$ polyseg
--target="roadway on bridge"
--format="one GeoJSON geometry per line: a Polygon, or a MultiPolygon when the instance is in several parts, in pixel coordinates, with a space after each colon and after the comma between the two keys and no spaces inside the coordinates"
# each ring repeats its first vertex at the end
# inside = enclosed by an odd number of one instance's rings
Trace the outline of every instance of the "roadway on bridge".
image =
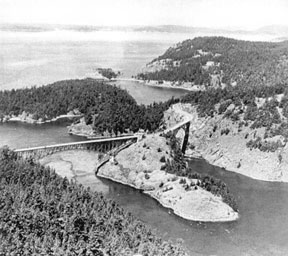
{"type": "Polygon", "coordinates": [[[185,120],[179,123],[178,123],[175,125],[171,127],[166,129],[164,132],[164,134],[168,133],[168,132],[177,130],[178,129],[188,123],[192,121],[191,119],[187,119],[189,120],[185,120]]]}
{"type": "Polygon", "coordinates": [[[43,146],[34,147],[28,148],[16,149],[13,151],[18,152],[32,151],[35,150],[46,149],[58,147],[64,147],[69,146],[90,144],[107,142],[116,141],[126,140],[131,139],[135,139],[139,138],[135,135],[128,135],[130,136],[114,137],[101,139],[91,140],[81,141],[69,143],[58,144],[43,146]]]}

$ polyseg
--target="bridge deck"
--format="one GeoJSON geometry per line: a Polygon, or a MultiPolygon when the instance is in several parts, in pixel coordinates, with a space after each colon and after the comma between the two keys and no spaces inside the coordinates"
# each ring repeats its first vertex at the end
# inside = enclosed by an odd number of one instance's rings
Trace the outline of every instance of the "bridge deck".
{"type": "Polygon", "coordinates": [[[192,121],[189,119],[187,120],[185,120],[179,123],[178,123],[175,125],[171,127],[166,129],[164,132],[165,133],[169,133],[167,132],[176,130],[186,124],[192,121]]]}
{"type": "Polygon", "coordinates": [[[68,143],[57,144],[44,146],[33,147],[29,148],[16,149],[13,151],[18,152],[32,151],[35,150],[46,149],[58,147],[72,146],[75,145],[83,145],[87,144],[100,143],[112,141],[118,141],[130,139],[135,139],[139,138],[135,135],[131,135],[129,136],[117,137],[101,139],[91,140],[83,141],[68,143]]]}

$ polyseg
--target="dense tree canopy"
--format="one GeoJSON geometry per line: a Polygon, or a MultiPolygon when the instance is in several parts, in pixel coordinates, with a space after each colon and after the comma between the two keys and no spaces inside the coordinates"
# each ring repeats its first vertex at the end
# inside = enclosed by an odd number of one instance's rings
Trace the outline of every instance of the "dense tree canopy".
{"type": "Polygon", "coordinates": [[[172,99],[164,103],[155,103],[149,106],[139,105],[136,102],[126,91],[114,86],[92,79],[85,79],[83,80],[70,80],[57,82],[51,85],[6,91],[0,91],[0,115],[19,115],[24,111],[33,115],[34,119],[42,118],[44,120],[51,119],[76,109],[85,115],[85,120],[87,124],[92,124],[96,132],[101,133],[105,131],[113,132],[117,134],[118,132],[122,133],[128,129],[135,132],[141,129],[149,131],[155,131],[160,125],[163,116],[163,112],[173,103],[177,101],[172,99]]]}
{"type": "Polygon", "coordinates": [[[131,256],[136,254],[147,255],[179,256],[185,254],[180,247],[161,240],[144,224],[125,211],[114,202],[105,198],[100,194],[93,192],[88,189],[57,176],[54,171],[35,163],[31,160],[18,159],[15,153],[4,147],[0,151],[0,255],[72,255],[96,255],[100,256],[109,255],[116,255],[131,256]]]}
{"type": "Polygon", "coordinates": [[[119,70],[116,74],[111,68],[98,68],[97,70],[102,76],[107,78],[109,79],[118,78],[116,77],[120,75],[120,74],[119,70]]]}
{"type": "Polygon", "coordinates": [[[260,85],[272,85],[288,81],[288,42],[275,43],[265,42],[251,42],[220,37],[199,37],[192,40],[187,40],[180,43],[175,46],[168,49],[165,53],[151,62],[166,60],[166,69],[158,71],[138,74],[138,78],[149,80],[162,80],[191,82],[195,84],[200,84],[208,86],[212,84],[212,76],[216,74],[220,76],[222,82],[228,85],[235,82],[240,85],[247,85],[251,86],[260,85]],[[175,66],[175,62],[180,63],[175,66]]]}

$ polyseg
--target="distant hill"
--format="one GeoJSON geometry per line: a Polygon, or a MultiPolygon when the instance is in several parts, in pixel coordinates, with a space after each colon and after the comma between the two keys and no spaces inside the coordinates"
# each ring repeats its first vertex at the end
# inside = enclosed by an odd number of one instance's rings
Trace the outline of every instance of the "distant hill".
{"type": "Polygon", "coordinates": [[[84,32],[101,31],[119,31],[152,32],[175,33],[195,33],[199,32],[215,34],[216,33],[228,33],[232,31],[228,30],[223,30],[198,27],[193,27],[173,25],[149,26],[104,26],[82,25],[71,25],[49,24],[18,24],[8,23],[6,24],[0,24],[0,31],[26,32],[40,32],[58,30],[66,30],[84,32]]]}
{"type": "Polygon", "coordinates": [[[17,32],[42,32],[49,31],[53,30],[53,27],[49,25],[37,25],[17,24],[12,24],[9,23],[5,24],[0,24],[0,31],[17,32]]]}
{"type": "Polygon", "coordinates": [[[267,26],[259,28],[256,32],[261,33],[270,34],[274,34],[280,36],[286,35],[287,37],[288,33],[288,26],[278,25],[270,25],[272,26],[267,26]]]}
{"type": "Polygon", "coordinates": [[[219,85],[247,85],[251,86],[262,85],[273,85],[288,82],[288,41],[278,43],[264,42],[253,42],[238,40],[222,37],[199,37],[192,40],[184,41],[170,48],[162,55],[147,64],[147,69],[142,73],[138,74],[138,78],[148,80],[159,80],[189,82],[193,84],[209,86],[214,85],[217,80],[219,85]]]}
{"type": "Polygon", "coordinates": [[[144,26],[106,26],[84,25],[77,25],[69,24],[71,25],[51,24],[36,24],[6,23],[2,23],[0,26],[0,31],[27,32],[41,32],[57,30],[63,30],[83,32],[104,31],[114,31],[147,32],[174,33],[187,33],[196,34],[194,33],[209,35],[229,35],[232,33],[237,35],[246,34],[244,35],[267,34],[269,35],[274,34],[279,37],[288,36],[288,27],[282,26],[269,26],[258,29],[253,31],[249,30],[240,29],[214,28],[173,25],[144,26]]]}

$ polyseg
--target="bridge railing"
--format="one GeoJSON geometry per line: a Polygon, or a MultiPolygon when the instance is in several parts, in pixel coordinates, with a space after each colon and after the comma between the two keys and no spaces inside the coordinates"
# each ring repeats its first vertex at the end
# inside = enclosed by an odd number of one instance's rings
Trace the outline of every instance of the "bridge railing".
{"type": "Polygon", "coordinates": [[[55,153],[57,152],[70,150],[83,149],[92,150],[102,152],[106,152],[116,147],[120,146],[123,142],[128,141],[137,141],[138,137],[133,135],[134,136],[117,137],[101,139],[96,140],[92,140],[77,142],[67,143],[52,145],[36,147],[20,149],[13,150],[18,154],[19,157],[29,158],[31,157],[36,160],[55,153]]]}
{"type": "Polygon", "coordinates": [[[33,147],[29,148],[16,149],[13,151],[17,152],[32,151],[44,149],[49,149],[57,147],[64,147],[80,145],[85,145],[99,143],[114,141],[118,141],[130,139],[137,139],[138,137],[134,135],[131,136],[106,138],[102,139],[91,140],[75,142],[68,143],[56,144],[44,146],[33,147]]]}

